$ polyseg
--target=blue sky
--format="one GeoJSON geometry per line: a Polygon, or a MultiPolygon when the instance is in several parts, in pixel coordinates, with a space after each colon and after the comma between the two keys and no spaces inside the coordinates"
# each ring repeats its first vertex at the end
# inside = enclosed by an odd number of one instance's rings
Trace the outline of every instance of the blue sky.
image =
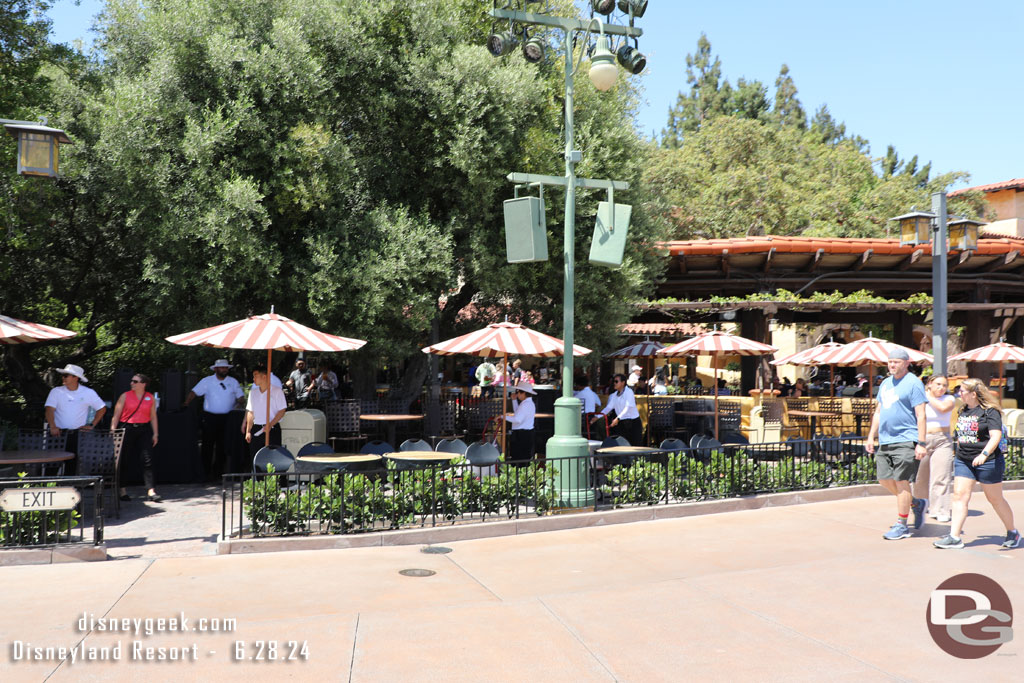
{"type": "MultiPolygon", "coordinates": [[[[970,186],[1024,177],[1024,136],[1019,129],[1024,100],[1019,71],[1024,62],[1024,0],[991,0],[976,5],[952,0],[859,0],[855,2],[831,2],[827,0],[728,0],[693,2],[682,0],[650,0],[648,11],[637,23],[645,32],[639,47],[648,57],[648,69],[642,78],[646,98],[637,123],[647,136],[662,129],[679,91],[686,88],[685,56],[695,51],[700,34],[705,32],[722,63],[723,75],[733,83],[740,77],[763,81],[772,93],[781,63],[787,63],[809,117],[823,103],[852,132],[869,140],[874,157],[884,155],[887,144],[893,144],[903,159],[917,154],[922,164],[931,160],[934,172],[965,171],[971,174],[970,186]]],[[[89,40],[91,19],[103,5],[99,0],[58,0],[51,13],[56,41],[89,40]]]]}

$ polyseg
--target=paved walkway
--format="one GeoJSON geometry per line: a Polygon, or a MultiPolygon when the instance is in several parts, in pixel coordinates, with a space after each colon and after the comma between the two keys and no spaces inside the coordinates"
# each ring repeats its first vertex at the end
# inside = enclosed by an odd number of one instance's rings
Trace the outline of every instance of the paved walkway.
{"type": "MultiPolygon", "coordinates": [[[[707,681],[938,680],[1020,681],[1024,664],[1024,636],[981,660],[960,660],[944,654],[930,639],[924,620],[931,590],[958,572],[981,572],[1000,583],[1020,612],[1024,606],[1024,549],[1000,551],[1001,526],[981,498],[968,523],[968,549],[941,552],[930,545],[946,528],[929,523],[914,538],[892,543],[880,539],[893,517],[890,499],[872,497],[659,521],[455,542],[450,554],[426,554],[414,546],[242,555],[124,559],[113,562],[0,567],[0,586],[6,599],[0,626],[0,681],[326,680],[375,681],[707,681]],[[182,614],[194,629],[202,617],[238,620],[233,633],[190,632],[136,636],[77,627],[81,617],[154,619],[182,614]],[[12,661],[15,639],[39,647],[113,648],[120,641],[121,662],[12,661]],[[275,642],[276,657],[293,652],[287,641],[307,644],[308,661],[253,662],[260,642],[275,642]],[[199,662],[139,661],[144,648],[195,648],[199,662]],[[410,578],[399,571],[425,568],[431,576],[410,578]],[[233,662],[236,646],[245,661],[233,662]]],[[[1024,490],[1007,494],[1020,519],[1024,517],[1024,490]]]]}
{"type": "Polygon", "coordinates": [[[183,557],[216,554],[217,539],[221,529],[221,489],[219,485],[171,485],[159,487],[158,491],[163,499],[161,503],[144,502],[145,489],[141,487],[128,487],[132,501],[121,503],[120,519],[114,517],[112,509],[105,523],[105,539],[110,559],[183,557]]]}

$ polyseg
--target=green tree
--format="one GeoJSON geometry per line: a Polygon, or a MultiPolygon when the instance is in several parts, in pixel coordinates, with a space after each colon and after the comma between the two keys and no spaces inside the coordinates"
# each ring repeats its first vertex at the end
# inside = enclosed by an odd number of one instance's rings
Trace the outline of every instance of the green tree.
{"type": "Polygon", "coordinates": [[[797,97],[797,89],[793,80],[789,73],[789,67],[783,63],[775,83],[776,88],[773,114],[778,124],[782,126],[790,126],[801,129],[806,128],[806,115],[797,97]]]}
{"type": "MultiPolygon", "coordinates": [[[[512,194],[505,177],[511,170],[561,174],[561,58],[530,65],[517,54],[494,60],[482,45],[491,23],[477,0],[314,0],[309,2],[196,0],[140,6],[133,0],[111,0],[100,23],[99,57],[92,67],[97,80],[57,79],[55,106],[77,142],[57,189],[67,201],[50,210],[51,227],[26,231],[8,263],[47,244],[59,243],[63,256],[16,294],[24,302],[47,301],[91,340],[78,354],[107,370],[121,360],[149,363],[183,357],[161,337],[271,309],[327,331],[370,340],[365,349],[337,360],[350,363],[363,386],[371,386],[378,363],[402,368],[408,393],[417,392],[427,366],[422,352],[434,321],[443,337],[508,315],[560,335],[562,260],[511,266],[505,263],[501,201],[512,194]]],[[[578,249],[578,342],[600,349],[614,342],[615,326],[629,315],[629,303],[644,295],[661,267],[653,245],[664,234],[652,201],[639,185],[646,150],[630,122],[637,96],[627,81],[598,97],[586,78],[577,78],[577,147],[585,152],[580,175],[630,181],[638,189],[616,199],[635,204],[626,268],[609,272],[588,266],[585,247],[578,249]]],[[[561,252],[561,191],[547,189],[551,254],[561,252]]],[[[597,197],[581,195],[576,240],[588,245],[597,197]]],[[[39,207],[57,205],[40,196],[39,207]]]]}
{"type": "Polygon", "coordinates": [[[686,71],[689,90],[685,95],[682,91],[678,95],[676,105],[670,108],[667,127],[662,133],[662,145],[671,148],[678,148],[687,133],[694,132],[711,119],[728,111],[732,95],[732,89],[727,80],[722,80],[720,58],[712,55],[710,42],[702,32],[695,55],[688,54],[686,58],[686,71]]]}

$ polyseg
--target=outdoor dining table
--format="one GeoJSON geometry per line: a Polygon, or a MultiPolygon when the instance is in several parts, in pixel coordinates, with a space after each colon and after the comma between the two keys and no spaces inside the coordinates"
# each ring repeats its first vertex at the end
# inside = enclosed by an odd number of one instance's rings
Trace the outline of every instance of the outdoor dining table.
{"type": "Polygon", "coordinates": [[[395,441],[396,423],[405,421],[424,420],[423,414],[361,414],[359,420],[386,423],[387,433],[387,443],[395,445],[395,441]]]}
{"type": "Polygon", "coordinates": [[[64,463],[75,458],[75,454],[71,452],[60,450],[30,449],[8,451],[0,451],[0,466],[12,464],[41,465],[59,463],[58,474],[63,474],[64,463]]]}
{"type": "Polygon", "coordinates": [[[657,447],[641,446],[633,446],[612,446],[596,449],[594,452],[596,456],[603,457],[608,460],[610,464],[627,464],[631,462],[635,456],[650,456],[664,453],[671,452],[657,447]]]}
{"type": "Polygon", "coordinates": [[[385,453],[383,457],[396,462],[398,469],[419,469],[434,466],[442,466],[450,463],[455,458],[460,456],[458,454],[428,451],[403,451],[401,452],[385,453]]]}
{"type": "Polygon", "coordinates": [[[352,471],[363,469],[374,469],[383,457],[375,454],[338,454],[334,455],[315,455],[296,457],[296,472],[314,472],[327,470],[352,471]]]}

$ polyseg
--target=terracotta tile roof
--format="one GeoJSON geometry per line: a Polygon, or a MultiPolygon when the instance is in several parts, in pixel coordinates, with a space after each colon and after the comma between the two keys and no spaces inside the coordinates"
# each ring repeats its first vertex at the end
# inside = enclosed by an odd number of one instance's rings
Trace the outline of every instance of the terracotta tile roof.
{"type": "Polygon", "coordinates": [[[959,189],[954,191],[949,192],[947,196],[952,197],[973,190],[979,190],[985,192],[994,192],[1002,190],[1015,189],[1024,189],[1024,178],[1017,178],[1009,180],[985,185],[959,189]]]}
{"type": "Polygon", "coordinates": [[[686,323],[677,323],[658,322],[654,323],[627,323],[619,326],[619,331],[626,334],[639,335],[650,335],[673,334],[695,336],[707,331],[706,327],[702,325],[686,323]]]}
{"type": "MultiPolygon", "coordinates": [[[[667,249],[672,257],[680,254],[695,255],[717,255],[728,249],[730,254],[765,253],[772,249],[779,253],[801,253],[814,254],[819,248],[830,254],[861,254],[870,249],[877,254],[910,254],[917,249],[923,249],[927,254],[931,255],[931,245],[900,246],[898,239],[805,237],[775,236],[754,237],[726,239],[671,241],[662,243],[661,247],[667,249]]],[[[1006,254],[1011,251],[1024,249],[1024,239],[1001,236],[997,238],[979,239],[978,255],[1006,254]]]]}

